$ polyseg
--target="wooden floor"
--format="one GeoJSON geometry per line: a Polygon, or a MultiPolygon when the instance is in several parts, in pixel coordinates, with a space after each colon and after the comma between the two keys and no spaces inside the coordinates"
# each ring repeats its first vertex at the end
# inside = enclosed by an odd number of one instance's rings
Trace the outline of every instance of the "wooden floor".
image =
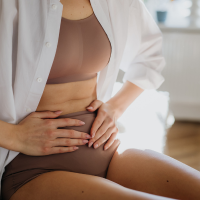
{"type": "Polygon", "coordinates": [[[166,137],[166,144],[165,148],[164,153],[188,165],[200,171],[200,123],[194,122],[193,122],[176,121],[172,127],[168,130],[168,133],[166,137]]]}

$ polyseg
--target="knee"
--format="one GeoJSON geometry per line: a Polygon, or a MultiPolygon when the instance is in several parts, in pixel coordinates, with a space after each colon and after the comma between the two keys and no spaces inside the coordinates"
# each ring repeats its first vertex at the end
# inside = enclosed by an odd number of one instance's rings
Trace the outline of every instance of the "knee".
{"type": "Polygon", "coordinates": [[[142,159],[143,158],[144,160],[145,156],[147,158],[148,153],[146,151],[138,149],[130,148],[131,149],[126,149],[123,153],[119,154],[118,158],[120,159],[120,162],[123,162],[124,159],[124,161],[127,160],[125,161],[130,160],[136,160],[138,161],[142,159]]]}
{"type": "Polygon", "coordinates": [[[137,149],[131,148],[130,149],[126,149],[122,154],[124,155],[122,156],[128,156],[133,155],[137,156],[140,155],[144,155],[145,151],[144,153],[144,150],[137,149]]]}
{"type": "Polygon", "coordinates": [[[152,166],[152,167],[157,163],[162,163],[171,160],[169,157],[161,153],[159,153],[155,151],[147,149],[143,150],[131,148],[124,151],[124,152],[113,157],[112,162],[113,160],[113,166],[118,166],[118,170],[121,166],[124,170],[126,168],[128,169],[129,167],[133,168],[142,167],[146,166],[147,162],[149,167],[152,166]]]}
{"type": "Polygon", "coordinates": [[[110,171],[113,170],[111,171],[117,170],[129,168],[131,165],[132,167],[137,165],[143,161],[144,161],[145,156],[147,158],[149,158],[145,155],[148,154],[143,150],[142,150],[131,148],[132,149],[128,149],[121,153],[115,152],[109,166],[110,171]]]}

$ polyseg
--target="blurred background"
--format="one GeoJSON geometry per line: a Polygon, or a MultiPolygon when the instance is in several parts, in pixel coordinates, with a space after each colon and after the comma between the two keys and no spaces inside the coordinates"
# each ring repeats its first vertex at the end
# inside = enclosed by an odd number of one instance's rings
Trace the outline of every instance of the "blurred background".
{"type": "MultiPolygon", "coordinates": [[[[125,112],[123,116],[119,118],[118,125],[120,130],[118,136],[121,141],[121,152],[128,148],[149,149],[168,155],[200,171],[200,80],[200,0],[143,0],[146,7],[161,30],[163,34],[163,54],[166,60],[166,66],[162,74],[166,80],[158,90],[147,90],[136,99],[125,112]]],[[[114,88],[113,95],[122,87],[122,79],[124,72],[120,71],[114,88]]]]}

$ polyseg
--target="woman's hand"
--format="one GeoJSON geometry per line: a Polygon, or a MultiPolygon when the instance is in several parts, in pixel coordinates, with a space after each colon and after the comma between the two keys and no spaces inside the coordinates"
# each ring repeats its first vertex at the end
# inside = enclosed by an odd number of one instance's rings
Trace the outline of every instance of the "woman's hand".
{"type": "Polygon", "coordinates": [[[93,112],[94,111],[98,109],[97,117],[96,117],[91,129],[91,136],[95,134],[94,138],[90,139],[88,146],[91,146],[94,142],[94,148],[96,148],[95,144],[98,147],[103,143],[109,138],[107,142],[104,146],[104,150],[105,150],[111,146],[117,134],[118,130],[115,123],[117,120],[124,112],[128,107],[144,90],[136,85],[129,81],[126,81],[121,88],[110,100],[105,103],[99,100],[94,100],[87,108],[88,110],[93,112]],[[94,108],[89,108],[92,107],[94,108]]]}
{"type": "Polygon", "coordinates": [[[98,109],[97,117],[95,119],[91,128],[91,135],[93,138],[89,140],[88,146],[91,147],[93,143],[94,148],[98,148],[100,145],[106,141],[108,142],[104,145],[104,150],[107,150],[113,143],[115,139],[118,132],[118,128],[117,128],[115,123],[117,119],[116,118],[116,110],[111,104],[107,103],[103,103],[103,102],[99,100],[95,100],[87,107],[88,111],[92,111],[92,112],[98,109]]]}
{"type": "Polygon", "coordinates": [[[66,118],[50,119],[58,117],[61,112],[56,114],[55,112],[47,111],[41,112],[34,112],[29,115],[20,122],[20,123],[16,125],[13,144],[13,149],[12,150],[23,153],[27,155],[37,156],[69,152],[74,151],[79,148],[75,145],[84,145],[88,142],[87,138],[88,139],[92,137],[88,134],[83,132],[67,129],[57,129],[58,127],[73,126],[80,126],[84,124],[84,121],[81,125],[81,120],[66,118]]]}

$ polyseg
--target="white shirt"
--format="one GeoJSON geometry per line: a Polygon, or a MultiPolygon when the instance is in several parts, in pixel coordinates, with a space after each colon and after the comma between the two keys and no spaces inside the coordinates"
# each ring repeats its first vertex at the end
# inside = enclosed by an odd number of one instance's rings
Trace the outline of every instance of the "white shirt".
{"type": "MultiPolygon", "coordinates": [[[[13,124],[17,124],[24,118],[32,112],[36,111],[38,105],[44,89],[55,56],[58,40],[63,7],[60,0],[0,0],[0,120],[13,124]]],[[[111,43],[112,51],[109,63],[102,71],[98,72],[97,79],[97,99],[106,102],[111,98],[112,90],[120,68],[125,72],[123,79],[123,83],[127,80],[144,89],[156,89],[163,83],[164,79],[161,72],[165,65],[165,61],[162,55],[162,34],[141,0],[90,0],[94,13],[105,31],[111,43]]],[[[1,177],[7,164],[15,158],[19,152],[11,151],[0,147],[0,165],[1,177]]]]}

